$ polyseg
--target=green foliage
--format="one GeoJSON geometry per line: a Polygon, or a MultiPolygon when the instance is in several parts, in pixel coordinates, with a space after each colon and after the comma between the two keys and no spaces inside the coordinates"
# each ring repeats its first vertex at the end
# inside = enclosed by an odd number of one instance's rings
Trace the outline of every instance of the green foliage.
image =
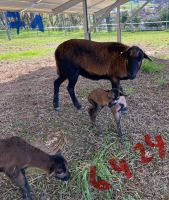
{"type": "Polygon", "coordinates": [[[127,20],[129,16],[128,12],[123,12],[121,15],[121,23],[125,23],[127,20]]]}
{"type": "MultiPolygon", "coordinates": [[[[107,161],[113,156],[119,160],[123,159],[124,157],[124,153],[122,149],[122,151],[117,148],[116,144],[119,142],[115,141],[114,140],[111,144],[110,142],[110,137],[106,138],[105,137],[105,141],[102,144],[99,151],[96,152],[88,162],[82,161],[78,161],[78,162],[74,168],[75,168],[72,181],[75,182],[80,193],[83,194],[83,199],[85,200],[102,199],[113,199],[114,195],[114,189],[118,189],[121,193],[123,193],[125,189],[123,182],[123,178],[122,178],[124,175],[114,171],[115,170],[111,170],[111,168],[107,161]],[[112,186],[112,189],[107,190],[103,191],[100,191],[91,186],[89,182],[89,170],[91,166],[96,166],[97,172],[97,180],[105,180],[109,182],[112,186]]],[[[132,199],[130,200],[140,199],[138,194],[137,191],[134,191],[132,196],[123,194],[124,199],[128,200],[132,199]]],[[[131,150],[132,149],[131,144],[129,141],[125,141],[124,147],[128,154],[131,150]]],[[[133,159],[135,159],[135,154],[130,153],[132,154],[129,155],[134,156],[133,159]]]]}
{"type": "Polygon", "coordinates": [[[165,8],[161,10],[160,13],[160,20],[165,21],[167,20],[168,22],[169,18],[169,8],[165,8]]]}
{"type": "MultiPolygon", "coordinates": [[[[164,21],[169,21],[169,7],[166,6],[166,7],[161,10],[160,12],[160,16],[159,20],[164,21]]],[[[162,24],[166,26],[166,23],[162,23],[162,24]]],[[[167,23],[167,26],[169,26],[169,23],[167,23]]]]}
{"type": "MultiPolygon", "coordinates": [[[[106,180],[113,185],[113,181],[112,183],[113,178],[119,179],[119,175],[116,174],[118,173],[111,173],[111,171],[109,169],[108,165],[105,160],[105,157],[109,150],[109,149],[112,145],[112,143],[108,145],[103,145],[102,149],[97,153],[89,163],[85,163],[84,161],[80,162],[79,163],[78,167],[76,167],[75,176],[74,175],[74,180],[77,184],[80,191],[83,195],[83,199],[86,200],[92,200],[94,196],[95,191],[99,191],[96,189],[93,190],[93,189],[89,182],[89,176],[88,178],[89,170],[90,166],[91,166],[95,165],[97,168],[97,177],[99,177],[103,180],[106,180]]],[[[111,190],[102,191],[102,195],[104,195],[104,198],[111,199],[112,199],[113,195],[113,189],[109,189],[111,190]]]]}
{"type": "Polygon", "coordinates": [[[135,16],[132,20],[133,23],[140,23],[141,21],[141,19],[137,16],[135,16]]]}
{"type": "Polygon", "coordinates": [[[159,72],[162,71],[164,66],[160,64],[157,64],[153,62],[149,61],[145,61],[142,66],[142,68],[141,68],[143,72],[151,73],[155,72],[159,72]]]}

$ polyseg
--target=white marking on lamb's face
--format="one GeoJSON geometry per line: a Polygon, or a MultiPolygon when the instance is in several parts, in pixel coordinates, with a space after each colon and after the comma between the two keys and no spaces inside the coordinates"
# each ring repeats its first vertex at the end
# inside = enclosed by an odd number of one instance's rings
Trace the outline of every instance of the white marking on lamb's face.
{"type": "Polygon", "coordinates": [[[119,99],[114,101],[115,102],[112,102],[116,104],[112,107],[112,112],[115,117],[116,115],[116,119],[120,117],[121,113],[121,108],[123,107],[127,107],[127,103],[125,97],[124,96],[120,96],[119,99]]]}

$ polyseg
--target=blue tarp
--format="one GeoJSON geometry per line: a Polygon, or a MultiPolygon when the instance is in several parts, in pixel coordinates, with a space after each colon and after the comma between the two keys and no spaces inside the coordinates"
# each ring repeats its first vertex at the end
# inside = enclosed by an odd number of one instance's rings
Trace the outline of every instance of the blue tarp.
{"type": "Polygon", "coordinates": [[[35,15],[34,19],[31,24],[31,26],[34,30],[37,26],[41,32],[44,32],[44,25],[43,24],[42,17],[38,14],[39,15],[35,15]]]}
{"type": "Polygon", "coordinates": [[[10,28],[16,28],[17,29],[17,33],[18,35],[20,31],[20,27],[24,27],[25,25],[26,24],[22,21],[21,21],[20,17],[20,13],[18,12],[12,12],[8,11],[7,13],[6,11],[6,17],[11,18],[15,19],[13,20],[15,21],[11,21],[9,25],[10,25],[10,28]]]}
{"type": "MultiPolygon", "coordinates": [[[[21,22],[20,13],[18,12],[12,12],[8,11],[7,13],[6,11],[6,17],[9,18],[13,18],[13,22],[12,20],[9,25],[10,25],[10,28],[16,28],[17,30],[17,34],[19,34],[20,30],[20,28],[25,26],[25,24],[22,20],[21,22]]],[[[38,27],[38,29],[42,32],[44,32],[44,27],[43,23],[42,18],[38,13],[37,16],[36,14],[31,24],[31,27],[34,29],[38,27]]]]}

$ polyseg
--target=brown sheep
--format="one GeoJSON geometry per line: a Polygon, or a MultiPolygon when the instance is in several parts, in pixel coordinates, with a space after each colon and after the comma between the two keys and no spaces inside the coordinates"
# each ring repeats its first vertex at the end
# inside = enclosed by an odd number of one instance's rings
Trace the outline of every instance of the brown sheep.
{"type": "Polygon", "coordinates": [[[120,80],[134,79],[141,66],[142,62],[144,58],[151,60],[139,47],[135,46],[130,47],[124,44],[116,42],[97,42],[81,39],[71,39],[60,44],[57,48],[55,52],[55,58],[57,66],[57,71],[59,76],[54,82],[54,95],[53,104],[55,109],[59,111],[59,88],[62,83],[68,78],[68,84],[67,88],[70,96],[74,105],[77,109],[81,109],[81,105],[77,99],[74,90],[79,75],[94,80],[99,80],[101,79],[110,80],[112,85],[112,89],[115,94],[115,99],[119,96],[120,80]]]}
{"type": "Polygon", "coordinates": [[[119,137],[121,138],[123,134],[121,127],[120,121],[121,117],[121,113],[127,113],[127,104],[124,96],[120,96],[118,100],[114,100],[114,95],[111,90],[104,90],[100,88],[93,90],[90,94],[89,93],[88,100],[91,105],[91,106],[88,110],[88,111],[90,118],[91,121],[94,126],[96,126],[98,134],[101,136],[102,136],[102,132],[100,127],[97,125],[96,124],[96,118],[100,111],[106,106],[108,106],[111,110],[116,123],[117,128],[119,137]]]}
{"type": "Polygon", "coordinates": [[[63,156],[61,154],[51,155],[50,155],[35,147],[29,144],[25,141],[19,137],[14,136],[6,139],[0,139],[0,172],[4,172],[12,181],[15,184],[20,187],[21,190],[23,194],[23,198],[27,200],[32,200],[31,191],[27,180],[25,174],[25,169],[28,167],[34,167],[39,168],[47,172],[49,175],[54,177],[63,181],[67,181],[69,179],[70,175],[70,174],[67,168],[67,163],[63,156]]]}

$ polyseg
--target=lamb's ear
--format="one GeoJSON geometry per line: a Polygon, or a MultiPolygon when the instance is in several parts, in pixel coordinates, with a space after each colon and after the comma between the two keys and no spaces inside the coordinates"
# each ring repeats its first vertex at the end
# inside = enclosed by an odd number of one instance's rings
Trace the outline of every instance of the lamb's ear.
{"type": "Polygon", "coordinates": [[[150,60],[148,61],[152,61],[152,60],[145,52],[144,54],[144,58],[150,60]]]}
{"type": "Polygon", "coordinates": [[[111,90],[107,92],[109,93],[107,94],[108,98],[112,100],[114,97],[113,91],[111,90]]]}

